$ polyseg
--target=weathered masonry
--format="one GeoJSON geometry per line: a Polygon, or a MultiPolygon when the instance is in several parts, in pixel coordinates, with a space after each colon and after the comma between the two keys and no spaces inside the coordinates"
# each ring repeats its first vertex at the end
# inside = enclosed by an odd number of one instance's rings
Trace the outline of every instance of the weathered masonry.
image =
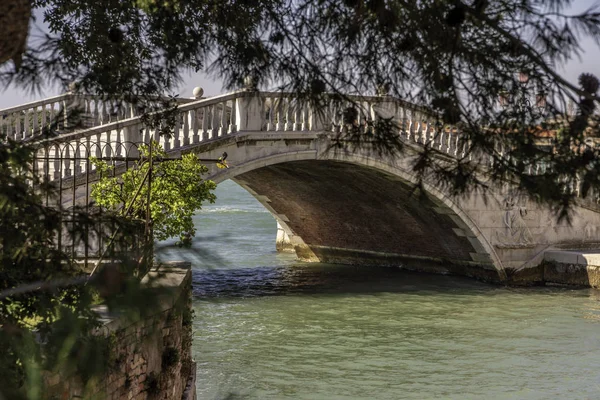
{"type": "MultiPolygon", "coordinates": [[[[57,138],[40,144],[36,169],[60,186],[64,205],[85,201],[95,173],[88,160],[91,155],[112,159],[118,173],[126,169],[128,156],[137,155],[137,146],[155,138],[172,157],[193,151],[202,159],[215,159],[227,152],[230,169],[217,169],[212,163],[209,178],[218,182],[231,178],[244,187],[270,211],[278,222],[278,249],[295,252],[302,260],[371,265],[395,265],[433,272],[461,274],[487,280],[528,284],[545,282],[549,276],[541,265],[548,251],[600,248],[600,209],[596,198],[580,198],[571,224],[559,223],[551,211],[520,195],[509,185],[498,187],[485,194],[474,192],[462,198],[451,197],[432,182],[425,182],[424,191],[414,191],[415,178],[412,172],[412,161],[422,146],[433,146],[445,157],[463,157],[466,146],[459,130],[451,127],[437,128],[424,109],[390,97],[354,97],[358,123],[383,117],[396,120],[408,150],[401,155],[384,156],[366,149],[337,152],[332,145],[332,135],[344,127],[340,105],[330,101],[318,111],[287,93],[240,91],[210,98],[180,100],[174,137],[160,137],[143,123],[131,106],[125,114],[116,114],[99,98],[70,94],[2,111],[1,130],[18,138],[28,138],[41,129],[53,115],[78,105],[85,110],[87,128],[74,130],[67,127],[57,138]]],[[[477,159],[483,179],[491,159],[477,159]]],[[[538,166],[532,165],[529,172],[535,174],[538,166]]],[[[587,284],[584,273],[578,284],[587,284]]]]}
{"type": "Polygon", "coordinates": [[[192,339],[191,298],[191,271],[189,263],[171,263],[151,272],[142,282],[148,284],[152,282],[152,288],[158,288],[157,307],[153,309],[148,317],[135,321],[125,317],[103,313],[101,307],[97,310],[103,317],[103,325],[95,334],[108,338],[110,342],[107,371],[101,376],[95,377],[84,384],[79,370],[67,375],[62,371],[44,377],[44,398],[53,399],[70,399],[81,398],[92,399],[129,400],[134,399],[195,400],[195,388],[196,366],[192,359],[191,348],[192,339]]]}

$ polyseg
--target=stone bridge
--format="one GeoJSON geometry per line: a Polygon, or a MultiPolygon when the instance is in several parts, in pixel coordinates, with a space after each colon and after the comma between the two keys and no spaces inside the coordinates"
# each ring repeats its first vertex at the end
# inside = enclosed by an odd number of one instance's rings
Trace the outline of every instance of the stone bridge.
{"type": "MultiPolygon", "coordinates": [[[[300,260],[350,264],[398,266],[415,270],[471,276],[490,281],[525,283],[544,283],[544,257],[553,250],[598,248],[600,240],[600,211],[595,202],[584,198],[576,208],[572,224],[558,223],[553,212],[514,192],[508,184],[485,193],[474,192],[462,197],[452,197],[431,181],[424,183],[424,192],[416,191],[412,165],[422,146],[432,146],[440,152],[440,157],[466,157],[466,145],[456,127],[437,127],[426,110],[390,97],[352,97],[353,107],[359,108],[356,124],[383,118],[394,118],[408,151],[387,157],[365,148],[354,151],[341,151],[332,145],[332,137],[344,127],[340,102],[330,100],[317,112],[290,94],[275,92],[255,92],[241,91],[215,97],[179,100],[174,137],[160,136],[145,124],[132,107],[115,114],[101,99],[70,94],[19,107],[0,111],[2,132],[18,139],[34,136],[55,116],[74,104],[86,111],[88,128],[72,130],[64,128],[56,139],[40,141],[35,169],[60,186],[63,204],[86,200],[95,174],[89,162],[90,155],[114,160],[117,172],[127,168],[129,157],[137,154],[136,145],[156,139],[172,158],[191,151],[202,159],[215,160],[226,151],[229,169],[218,169],[215,164],[208,164],[211,173],[206,177],[218,183],[230,178],[241,185],[269,210],[278,223],[277,248],[282,251],[294,251],[300,260]]],[[[491,161],[481,157],[482,172],[491,161]]]]}

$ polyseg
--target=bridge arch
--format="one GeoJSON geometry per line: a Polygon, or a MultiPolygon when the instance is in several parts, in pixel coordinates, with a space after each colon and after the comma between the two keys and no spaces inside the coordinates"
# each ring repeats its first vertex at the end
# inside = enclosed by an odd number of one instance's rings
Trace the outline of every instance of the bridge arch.
{"type": "Polygon", "coordinates": [[[267,208],[290,236],[297,255],[303,260],[378,265],[402,265],[408,268],[440,273],[453,273],[491,280],[505,280],[506,273],[493,247],[465,211],[454,201],[434,186],[425,183],[425,196],[411,195],[411,185],[416,182],[414,175],[401,165],[358,154],[318,154],[313,150],[288,152],[250,160],[225,170],[221,170],[210,178],[218,183],[227,179],[234,180],[247,190],[267,208]],[[379,205],[359,204],[377,199],[379,205]]]}

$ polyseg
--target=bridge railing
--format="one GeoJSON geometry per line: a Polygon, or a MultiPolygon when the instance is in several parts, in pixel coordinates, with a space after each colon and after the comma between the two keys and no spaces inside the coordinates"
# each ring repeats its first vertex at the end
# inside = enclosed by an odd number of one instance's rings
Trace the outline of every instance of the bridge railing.
{"type": "MultiPolygon", "coordinates": [[[[9,137],[15,140],[30,140],[49,130],[54,134],[63,134],[87,128],[104,125],[141,114],[136,104],[116,99],[107,99],[100,96],[68,93],[48,98],[18,106],[0,110],[0,137],[9,137]]],[[[193,101],[193,99],[157,97],[149,99],[149,104],[157,105],[163,102],[174,100],[178,103],[182,104],[193,101]]]]}

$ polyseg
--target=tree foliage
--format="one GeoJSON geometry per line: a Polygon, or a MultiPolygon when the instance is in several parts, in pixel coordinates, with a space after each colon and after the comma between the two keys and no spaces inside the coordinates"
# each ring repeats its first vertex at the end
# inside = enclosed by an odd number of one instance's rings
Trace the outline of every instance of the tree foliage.
{"type": "Polygon", "coordinates": [[[56,189],[32,172],[34,148],[0,135],[0,345],[3,351],[0,361],[0,399],[37,399],[43,396],[43,373],[61,371],[63,378],[76,371],[87,379],[106,369],[106,339],[92,333],[101,322],[93,306],[103,300],[110,311],[120,310],[140,316],[146,311],[142,305],[153,299],[146,298],[133,271],[137,266],[127,259],[121,259],[120,272],[107,269],[91,277],[83,273],[67,249],[59,246],[60,240],[76,247],[88,245],[88,235],[104,236],[103,225],[118,226],[125,237],[134,234],[135,228],[124,219],[76,207],[68,210],[50,205],[56,197],[56,189]],[[132,296],[138,296],[138,302],[129,301],[132,296]]]}
{"type": "Polygon", "coordinates": [[[172,237],[179,237],[183,243],[196,234],[192,217],[194,213],[201,209],[202,204],[207,201],[213,203],[216,197],[211,191],[217,187],[211,180],[203,180],[202,175],[209,171],[199,160],[195,154],[184,154],[179,160],[166,160],[167,154],[154,140],[151,145],[153,162],[150,183],[148,178],[150,174],[150,147],[143,145],[139,147],[141,159],[136,165],[125,172],[119,177],[111,177],[109,173],[112,168],[105,161],[92,160],[102,177],[93,187],[91,194],[97,205],[139,220],[145,220],[147,211],[148,197],[150,201],[149,211],[152,222],[154,237],[158,240],[165,240],[172,237]]]}

